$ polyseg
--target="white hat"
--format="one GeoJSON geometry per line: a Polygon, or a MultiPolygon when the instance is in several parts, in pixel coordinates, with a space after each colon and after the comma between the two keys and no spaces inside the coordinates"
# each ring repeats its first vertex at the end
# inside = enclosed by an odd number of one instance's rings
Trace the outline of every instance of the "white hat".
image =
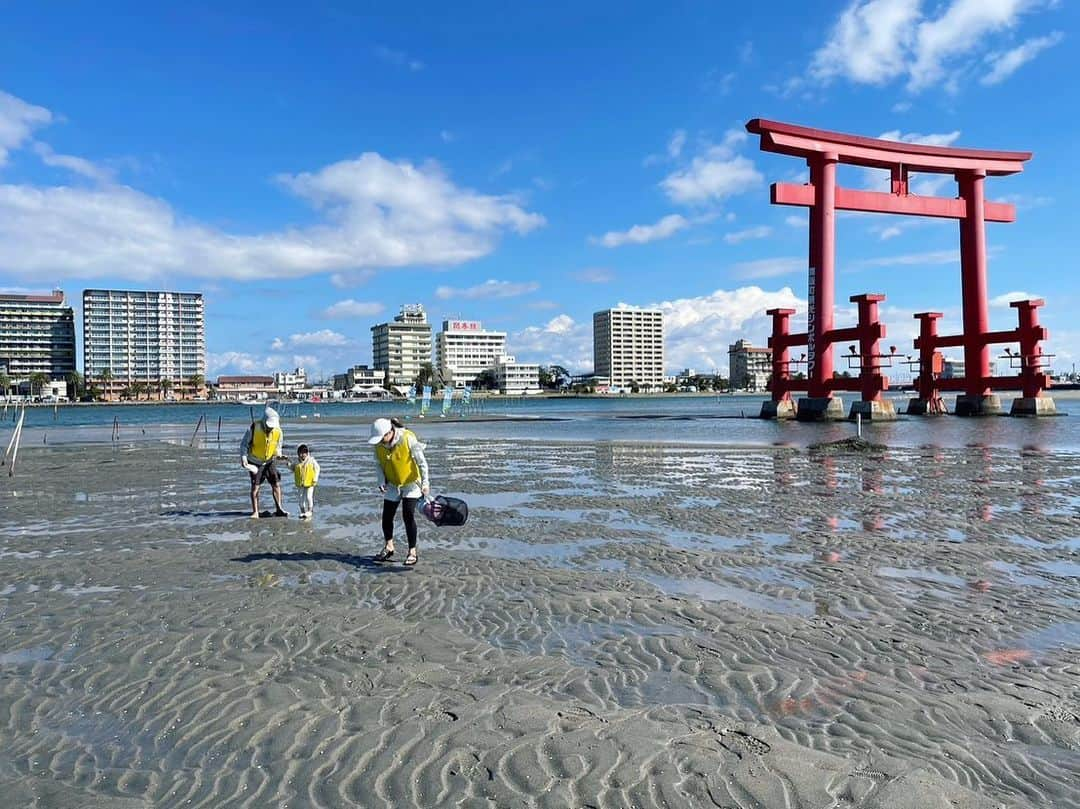
{"type": "Polygon", "coordinates": [[[393,426],[390,420],[386,418],[379,418],[374,421],[371,428],[371,435],[368,441],[369,444],[374,445],[380,443],[384,435],[392,430],[393,426]]]}
{"type": "Polygon", "coordinates": [[[266,406],[264,413],[264,420],[268,429],[275,429],[280,425],[279,414],[272,407],[266,406]]]}

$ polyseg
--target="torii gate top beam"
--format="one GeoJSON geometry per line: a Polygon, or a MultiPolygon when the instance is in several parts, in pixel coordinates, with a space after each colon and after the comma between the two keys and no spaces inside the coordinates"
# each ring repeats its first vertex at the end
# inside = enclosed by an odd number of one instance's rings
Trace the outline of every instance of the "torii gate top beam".
{"type": "Polygon", "coordinates": [[[964,171],[984,172],[992,176],[1003,176],[1022,172],[1024,163],[1032,158],[1032,153],[953,148],[884,140],[822,130],[757,118],[747,122],[746,130],[761,137],[760,148],[764,151],[807,158],[827,153],[835,156],[839,163],[883,169],[902,168],[912,172],[953,174],[964,171]]]}

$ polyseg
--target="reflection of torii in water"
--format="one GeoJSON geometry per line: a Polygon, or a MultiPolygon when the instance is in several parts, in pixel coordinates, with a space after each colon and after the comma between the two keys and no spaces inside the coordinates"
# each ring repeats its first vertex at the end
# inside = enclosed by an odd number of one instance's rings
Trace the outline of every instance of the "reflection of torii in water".
{"type": "MultiPolygon", "coordinates": [[[[808,419],[844,417],[842,403],[832,395],[837,390],[861,390],[863,406],[852,410],[870,417],[889,417],[892,406],[881,395],[889,383],[879,370],[888,360],[877,349],[877,340],[884,336],[884,328],[876,319],[876,304],[883,296],[860,296],[860,325],[850,329],[833,328],[835,292],[835,210],[846,210],[954,219],[959,221],[964,334],[952,337],[934,335],[935,343],[916,345],[933,353],[938,346],[963,345],[966,372],[964,378],[934,386],[958,389],[957,413],[972,415],[1000,412],[1000,402],[991,390],[1023,388],[1023,398],[1014,403],[1013,412],[1040,414],[1052,410],[1053,402],[1041,395],[1049,383],[1039,342],[1047,336],[1034,311],[1042,301],[1020,304],[1020,327],[1012,332],[989,332],[985,222],[1015,222],[1015,207],[984,200],[985,177],[1020,173],[1032,153],[964,149],[897,142],[826,131],[754,118],[745,127],[760,138],[761,150],[803,158],[810,168],[809,184],[774,183],[770,191],[773,204],[809,207],[808,332],[787,335],[787,318],[794,310],[769,310],[774,319],[772,404],[767,402],[762,415],[808,419]],[[837,163],[887,170],[892,174],[890,192],[853,190],[836,186],[837,163]],[[958,184],[958,198],[916,196],[909,193],[910,172],[953,175],[958,184]],[[991,376],[990,344],[1021,342],[1020,373],[1012,378],[991,376]],[[858,340],[860,379],[833,378],[833,345],[839,341],[858,340]],[[807,345],[807,381],[791,378],[789,347],[807,345]],[[794,390],[808,390],[796,409],[789,393],[794,390]]],[[[919,369],[928,383],[931,368],[919,369]]]]}

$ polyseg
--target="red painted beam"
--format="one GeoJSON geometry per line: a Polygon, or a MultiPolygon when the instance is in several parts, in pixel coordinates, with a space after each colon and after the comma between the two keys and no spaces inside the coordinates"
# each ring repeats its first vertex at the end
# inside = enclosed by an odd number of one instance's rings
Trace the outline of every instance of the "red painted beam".
{"type": "MultiPolygon", "coordinates": [[[[985,377],[981,381],[986,387],[996,390],[1023,390],[1024,378],[1019,375],[1014,376],[985,377]]],[[[942,378],[935,380],[935,384],[940,390],[957,391],[965,391],[967,379],[961,377],[948,379],[942,378]]],[[[1050,388],[1050,379],[1048,374],[1037,374],[1043,378],[1043,389],[1050,388]]]]}
{"type": "MultiPolygon", "coordinates": [[[[939,335],[933,341],[933,348],[946,347],[956,347],[964,345],[964,335],[943,336],[939,335]]],[[[921,337],[916,337],[914,341],[914,348],[922,348],[921,337]]]]}
{"type": "Polygon", "coordinates": [[[913,172],[953,173],[958,170],[983,170],[989,175],[1006,175],[1023,171],[1023,164],[1033,156],[1031,152],[1022,152],[945,147],[886,140],[811,128],[759,118],[747,121],[746,130],[760,136],[761,150],[803,157],[829,152],[836,154],[841,163],[889,169],[902,166],[913,172]]]}
{"type": "MultiPolygon", "coordinates": [[[[911,195],[898,195],[882,192],[863,191],[837,187],[835,207],[842,210],[921,216],[962,220],[967,216],[967,205],[965,199],[957,198],[923,197],[911,195]]],[[[812,207],[815,203],[815,187],[809,184],[775,183],[771,185],[771,200],[773,204],[806,207],[812,207]]],[[[1016,218],[1015,206],[1007,203],[985,202],[985,221],[996,222],[1014,222],[1016,218]]]]}

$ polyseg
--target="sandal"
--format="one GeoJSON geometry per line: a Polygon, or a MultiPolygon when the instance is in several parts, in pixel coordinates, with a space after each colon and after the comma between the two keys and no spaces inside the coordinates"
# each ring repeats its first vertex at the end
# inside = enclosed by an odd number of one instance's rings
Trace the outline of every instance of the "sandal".
{"type": "Polygon", "coordinates": [[[385,562],[390,560],[393,556],[395,552],[393,548],[387,549],[385,546],[382,551],[375,555],[374,560],[376,562],[385,562]]]}
{"type": "Polygon", "coordinates": [[[412,547],[409,551],[404,561],[404,565],[409,566],[413,566],[417,564],[418,559],[418,555],[416,549],[412,547]]]}

